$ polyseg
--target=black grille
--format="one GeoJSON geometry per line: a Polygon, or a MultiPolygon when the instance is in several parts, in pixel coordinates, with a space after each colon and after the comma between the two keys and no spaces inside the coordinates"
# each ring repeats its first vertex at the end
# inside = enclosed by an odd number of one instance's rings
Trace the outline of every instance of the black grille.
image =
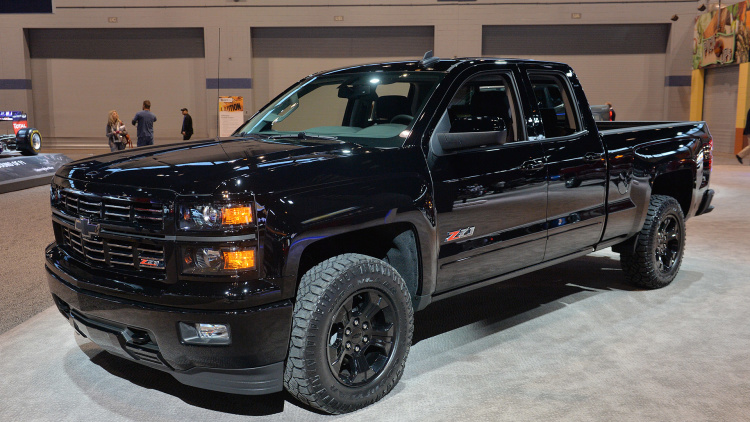
{"type": "Polygon", "coordinates": [[[61,230],[63,243],[73,255],[96,267],[145,273],[155,276],[165,276],[165,255],[163,246],[141,243],[130,240],[125,240],[93,236],[87,237],[82,235],[78,230],[61,225],[61,230]]]}
{"type": "Polygon", "coordinates": [[[130,198],[122,198],[110,196],[103,196],[64,189],[60,189],[59,193],[58,206],[64,212],[75,217],[84,217],[99,222],[118,224],[125,224],[152,229],[164,229],[164,207],[162,203],[145,199],[141,200],[130,198]]]}

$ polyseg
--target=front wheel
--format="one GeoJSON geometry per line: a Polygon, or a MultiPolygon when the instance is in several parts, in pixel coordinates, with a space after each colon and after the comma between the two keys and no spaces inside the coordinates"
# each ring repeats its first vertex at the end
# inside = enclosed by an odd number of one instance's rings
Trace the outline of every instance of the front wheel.
{"type": "Polygon", "coordinates": [[[652,289],[664,287],[671,283],[675,278],[680,267],[685,247],[686,235],[684,218],[680,205],[673,197],[662,195],[652,195],[646,220],[643,227],[635,240],[634,248],[621,252],[621,266],[626,276],[631,283],[638,286],[652,289]]]}
{"type": "Polygon", "coordinates": [[[356,254],[344,254],[326,260],[309,270],[301,279],[294,311],[292,333],[283,382],[287,390],[304,403],[329,413],[338,414],[357,410],[375,402],[386,395],[396,384],[402,375],[413,335],[413,309],[405,282],[393,267],[382,261],[368,256],[356,254]]]}
{"type": "Polygon", "coordinates": [[[32,128],[25,128],[19,130],[16,136],[17,147],[23,155],[36,155],[41,151],[42,137],[38,129],[32,128]]]}

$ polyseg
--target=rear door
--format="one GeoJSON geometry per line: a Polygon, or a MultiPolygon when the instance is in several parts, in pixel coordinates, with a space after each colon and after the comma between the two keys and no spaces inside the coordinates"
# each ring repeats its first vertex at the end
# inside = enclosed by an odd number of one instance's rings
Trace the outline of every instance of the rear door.
{"type": "Polygon", "coordinates": [[[606,218],[605,201],[607,170],[604,147],[596,129],[588,130],[581,111],[589,108],[573,73],[531,65],[524,65],[529,90],[536,99],[536,111],[543,130],[540,137],[548,176],[547,228],[548,236],[544,260],[549,260],[582,250],[595,244],[600,240],[606,218]]]}
{"type": "Polygon", "coordinates": [[[478,74],[466,80],[450,95],[451,100],[431,135],[428,159],[434,183],[440,248],[437,292],[442,292],[487,279],[540,262],[544,253],[546,233],[545,229],[547,192],[546,174],[541,143],[528,137],[525,120],[528,111],[521,109],[515,75],[509,71],[490,71],[478,74]],[[478,145],[470,138],[500,131],[504,128],[505,138],[478,145]],[[475,146],[451,149],[440,143],[441,134],[448,134],[458,142],[464,141],[475,146]]]}

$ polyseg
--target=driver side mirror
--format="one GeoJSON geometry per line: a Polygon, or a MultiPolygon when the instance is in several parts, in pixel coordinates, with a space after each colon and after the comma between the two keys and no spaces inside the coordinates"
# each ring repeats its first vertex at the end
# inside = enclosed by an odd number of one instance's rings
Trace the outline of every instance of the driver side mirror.
{"type": "Polygon", "coordinates": [[[465,117],[457,117],[451,120],[451,129],[449,133],[438,133],[437,136],[441,148],[446,151],[450,151],[473,148],[492,145],[501,145],[506,143],[508,131],[504,121],[498,117],[484,116],[469,116],[465,117]]]}

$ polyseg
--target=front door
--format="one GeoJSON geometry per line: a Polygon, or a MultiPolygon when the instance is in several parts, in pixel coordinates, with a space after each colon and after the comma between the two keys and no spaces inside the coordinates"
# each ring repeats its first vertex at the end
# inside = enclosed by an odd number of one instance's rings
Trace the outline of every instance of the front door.
{"type": "Polygon", "coordinates": [[[428,159],[434,183],[440,248],[437,293],[443,292],[484,280],[538,263],[543,259],[546,236],[545,226],[547,193],[546,171],[541,143],[527,138],[523,110],[519,107],[517,85],[511,72],[487,72],[471,78],[459,87],[431,136],[428,159]]]}

